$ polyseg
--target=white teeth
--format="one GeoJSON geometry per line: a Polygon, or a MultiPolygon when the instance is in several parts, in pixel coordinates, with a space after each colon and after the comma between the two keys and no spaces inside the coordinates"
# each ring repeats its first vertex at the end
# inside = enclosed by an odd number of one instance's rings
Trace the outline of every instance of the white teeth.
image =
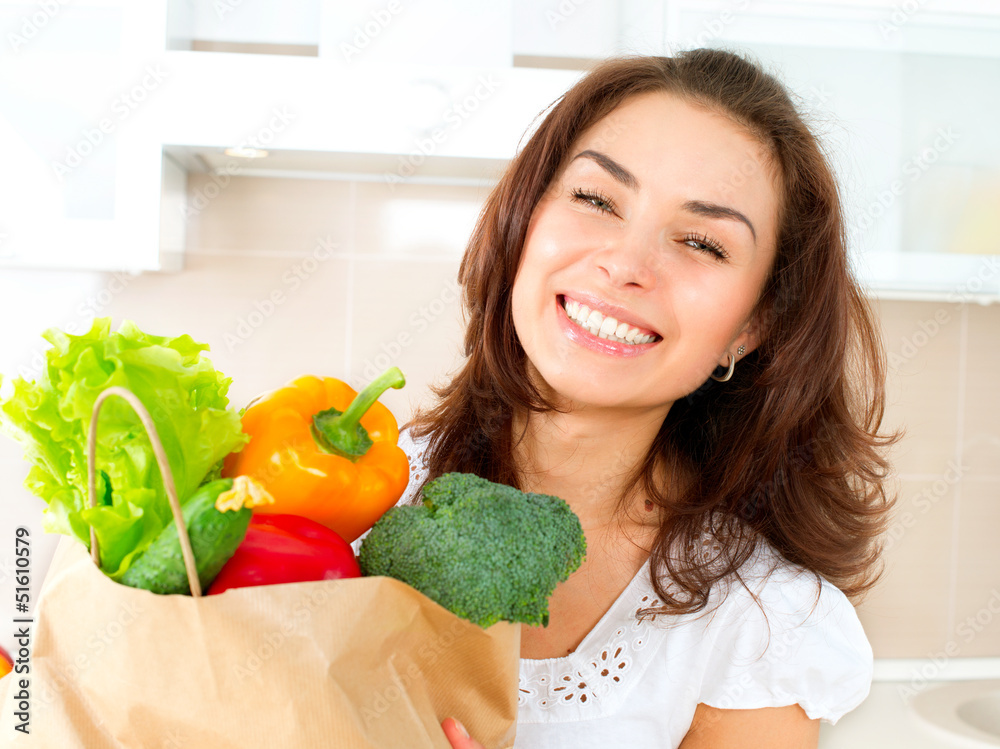
{"type": "Polygon", "coordinates": [[[620,343],[642,344],[654,341],[654,336],[639,333],[639,329],[630,326],[626,323],[620,323],[613,317],[606,317],[596,310],[592,310],[585,305],[569,299],[564,299],[564,307],[568,317],[582,327],[596,336],[620,343]]]}
{"type": "Polygon", "coordinates": [[[603,315],[596,310],[591,311],[584,327],[588,328],[593,335],[597,335],[600,329],[600,327],[603,321],[603,315]]]}

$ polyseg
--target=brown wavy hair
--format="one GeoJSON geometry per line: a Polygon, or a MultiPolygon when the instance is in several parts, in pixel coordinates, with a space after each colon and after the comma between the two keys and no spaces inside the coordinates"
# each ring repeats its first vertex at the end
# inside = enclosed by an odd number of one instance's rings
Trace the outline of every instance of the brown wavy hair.
{"type": "Polygon", "coordinates": [[[757,348],[740,361],[728,383],[711,380],[673,404],[644,459],[627,478],[617,506],[619,516],[638,488],[666,511],[651,552],[651,575],[665,614],[704,610],[712,586],[727,575],[736,575],[763,538],[786,559],[828,579],[856,601],[881,574],[879,538],[894,500],[882,487],[890,468],[882,450],[901,435],[879,435],[885,400],[885,355],[877,319],[850,272],[841,205],[836,180],[819,144],[781,83],[747,58],[724,50],[696,49],[671,57],[624,56],[602,61],[556,101],[486,200],[459,267],[466,328],[463,365],[447,384],[433,388],[437,404],[418,412],[407,425],[416,438],[431,436],[425,453],[426,481],[450,471],[468,472],[522,489],[521,474],[515,462],[512,414],[558,410],[534,387],[526,368],[526,355],[513,329],[511,294],[531,214],[580,135],[633,95],[659,90],[728,117],[770,149],[781,187],[776,259],[753,312],[763,331],[757,348]],[[707,527],[715,537],[718,554],[708,562],[697,554],[707,527]],[[672,476],[691,476],[684,486],[657,481],[664,465],[672,476]]]}

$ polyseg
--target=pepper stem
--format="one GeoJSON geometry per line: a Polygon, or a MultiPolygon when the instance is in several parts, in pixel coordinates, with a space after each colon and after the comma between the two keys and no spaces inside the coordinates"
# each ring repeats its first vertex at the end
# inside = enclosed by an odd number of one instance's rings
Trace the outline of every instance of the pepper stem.
{"type": "Polygon", "coordinates": [[[313,416],[312,434],[320,448],[330,453],[356,461],[366,453],[373,443],[367,432],[360,423],[361,418],[388,388],[402,388],[405,384],[405,379],[401,371],[396,367],[391,367],[373,381],[359,393],[344,412],[333,408],[322,411],[313,416]]]}

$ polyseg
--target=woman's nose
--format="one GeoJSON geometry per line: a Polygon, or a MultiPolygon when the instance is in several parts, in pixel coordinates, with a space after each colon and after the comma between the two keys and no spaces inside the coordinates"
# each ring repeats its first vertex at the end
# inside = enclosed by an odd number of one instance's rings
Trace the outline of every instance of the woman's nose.
{"type": "Polygon", "coordinates": [[[659,276],[663,272],[664,255],[660,249],[662,242],[662,231],[643,231],[630,227],[602,249],[595,257],[596,265],[607,274],[610,282],[616,286],[636,285],[645,288],[652,288],[657,284],[659,276]]]}

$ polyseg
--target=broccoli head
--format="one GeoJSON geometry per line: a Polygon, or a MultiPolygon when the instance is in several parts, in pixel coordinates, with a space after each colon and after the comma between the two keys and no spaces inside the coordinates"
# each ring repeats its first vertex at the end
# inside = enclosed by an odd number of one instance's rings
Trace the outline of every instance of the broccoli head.
{"type": "Polygon", "coordinates": [[[457,615],[485,627],[502,620],[548,626],[548,599],[555,587],[579,567],[585,557],[586,541],[579,519],[564,500],[550,495],[522,492],[512,487],[494,483],[470,473],[448,473],[428,483],[422,491],[423,506],[402,506],[389,509],[372,528],[360,547],[359,562],[363,575],[392,577],[408,584],[457,615]]]}

